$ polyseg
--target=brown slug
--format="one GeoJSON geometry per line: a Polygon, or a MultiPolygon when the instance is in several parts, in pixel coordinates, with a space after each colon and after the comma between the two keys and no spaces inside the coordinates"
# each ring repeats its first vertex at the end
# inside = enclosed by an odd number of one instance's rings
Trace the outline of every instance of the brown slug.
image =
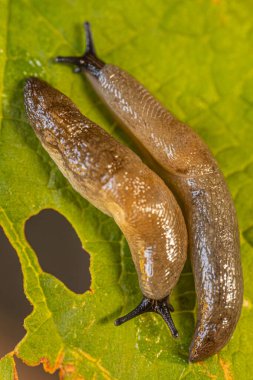
{"type": "Polygon", "coordinates": [[[116,320],[114,324],[119,325],[140,314],[152,311],[161,315],[169,327],[173,336],[177,338],[178,334],[170,314],[173,308],[167,301],[171,291],[177,282],[187,256],[187,231],[182,213],[173,195],[161,179],[145,165],[137,155],[128,148],[120,144],[101,128],[81,114],[77,107],[66,96],[43,81],[35,78],[29,78],[26,82],[24,94],[26,112],[30,123],[43,146],[76,191],[103,212],[113,218],[124,234],[128,242],[136,269],[143,298],[141,302],[132,312],[116,320]]]}
{"type": "Polygon", "coordinates": [[[198,304],[197,323],[189,354],[189,360],[193,362],[205,359],[216,353],[229,341],[238,321],[241,311],[243,292],[243,283],[240,259],[240,252],[238,226],[234,205],[223,176],[214,158],[206,145],[193,130],[183,123],[179,121],[135,79],[125,71],[113,65],[106,64],[96,56],[89,25],[85,22],[87,46],[85,53],[82,57],[57,57],[57,62],[73,63],[77,66],[76,71],[82,71],[88,78],[97,92],[113,113],[122,123],[124,127],[141,145],[150,156],[161,174],[181,203],[187,226],[191,258],[198,304]]]}

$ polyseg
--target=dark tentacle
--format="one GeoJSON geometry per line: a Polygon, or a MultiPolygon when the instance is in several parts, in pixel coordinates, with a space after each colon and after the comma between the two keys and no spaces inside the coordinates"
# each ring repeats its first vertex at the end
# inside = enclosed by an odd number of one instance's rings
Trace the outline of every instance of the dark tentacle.
{"type": "Polygon", "coordinates": [[[170,329],[170,330],[172,334],[175,338],[179,336],[178,332],[175,326],[171,316],[170,311],[174,311],[174,308],[170,305],[168,305],[166,300],[165,299],[162,303],[157,305],[157,313],[162,316],[162,317],[170,329]]]}
{"type": "Polygon", "coordinates": [[[90,24],[89,22],[85,22],[84,25],[86,36],[86,48],[85,53],[90,53],[92,55],[96,56],[95,45],[94,47],[94,42],[91,30],[90,24]]]}
{"type": "Polygon", "coordinates": [[[98,76],[100,69],[104,67],[105,63],[97,57],[94,44],[90,26],[89,22],[85,22],[84,25],[86,36],[86,46],[85,53],[81,56],[69,56],[65,57],[61,56],[56,57],[55,60],[58,63],[62,63],[73,64],[78,67],[73,70],[76,72],[81,72],[82,70],[86,70],[95,76],[98,76]]]}
{"type": "Polygon", "coordinates": [[[115,321],[115,325],[118,326],[126,322],[135,317],[151,310],[149,310],[151,307],[151,303],[149,299],[145,297],[144,297],[139,305],[133,310],[124,316],[119,318],[116,320],[115,321]]]}
{"type": "Polygon", "coordinates": [[[154,312],[158,314],[163,318],[170,330],[173,337],[177,338],[179,335],[177,330],[172,319],[170,312],[175,310],[174,309],[171,305],[167,303],[167,297],[161,300],[156,300],[150,299],[144,296],[140,304],[133,310],[129,313],[124,316],[119,318],[115,321],[115,325],[118,326],[124,323],[137,316],[147,312],[154,312]]]}

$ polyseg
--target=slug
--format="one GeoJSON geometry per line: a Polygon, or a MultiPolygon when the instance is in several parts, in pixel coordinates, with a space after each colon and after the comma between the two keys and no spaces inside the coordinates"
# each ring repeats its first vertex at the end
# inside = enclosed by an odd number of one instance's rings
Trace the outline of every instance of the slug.
{"type": "Polygon", "coordinates": [[[230,339],[238,321],[242,307],[243,287],[238,227],[234,205],[223,176],[214,158],[206,145],[193,130],[183,123],[179,121],[135,79],[126,72],[116,66],[104,63],[96,55],[89,25],[85,22],[87,47],[85,53],[82,57],[57,57],[57,62],[73,63],[77,66],[76,71],[81,71],[86,75],[97,92],[113,113],[121,122],[123,126],[140,144],[144,150],[148,153],[165,180],[181,203],[187,226],[191,258],[198,305],[197,320],[194,336],[191,343],[189,353],[189,360],[193,362],[203,360],[218,352],[230,339]]]}
{"type": "Polygon", "coordinates": [[[120,144],[101,128],[81,114],[77,107],[66,96],[43,81],[35,78],[29,78],[26,82],[24,93],[25,106],[28,119],[43,146],[76,191],[105,214],[113,217],[127,239],[138,276],[140,288],[143,294],[143,298],[140,304],[127,315],[116,320],[114,324],[119,325],[140,314],[147,312],[155,312],[162,316],[174,337],[179,336],[170,314],[173,308],[167,301],[171,291],[177,282],[187,256],[187,231],[182,213],[173,195],[162,180],[144,164],[138,156],[128,148],[120,144]]]}

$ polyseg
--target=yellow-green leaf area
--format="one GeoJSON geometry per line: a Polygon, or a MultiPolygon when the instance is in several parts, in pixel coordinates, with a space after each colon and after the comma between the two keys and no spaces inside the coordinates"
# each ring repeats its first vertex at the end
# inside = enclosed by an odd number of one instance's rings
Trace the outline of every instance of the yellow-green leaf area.
{"type": "Polygon", "coordinates": [[[15,363],[13,358],[12,355],[7,355],[0,360],[0,380],[17,380],[16,374],[15,363]]]}
{"type": "MultiPolygon", "coordinates": [[[[253,289],[251,282],[253,263],[253,32],[252,4],[251,0],[196,0],[142,1],[58,0],[0,0],[0,120],[0,223],[18,255],[23,273],[25,294],[34,309],[25,321],[26,334],[17,347],[13,347],[14,353],[29,365],[37,365],[42,362],[47,372],[60,370],[61,379],[116,379],[120,380],[135,379],[179,379],[253,379],[252,360],[253,289]],[[43,149],[25,118],[23,102],[23,86],[26,77],[33,75],[40,77],[69,96],[85,114],[123,142],[131,143],[110,115],[82,75],[74,75],[69,67],[55,64],[52,59],[58,55],[80,55],[84,48],[84,35],[82,25],[85,20],[91,21],[98,54],[104,61],[122,67],[137,78],[180,119],[188,123],[207,143],[217,159],[229,185],[237,209],[241,235],[241,249],[245,288],[242,315],[237,328],[229,344],[218,354],[203,363],[189,364],[187,359],[188,349],[194,329],[196,310],[193,278],[189,263],[185,267],[180,280],[171,297],[171,301],[175,308],[174,319],[181,336],[180,340],[173,340],[162,320],[156,314],[144,315],[117,328],[112,324],[116,317],[131,310],[141,299],[137,278],[126,241],[114,221],[97,210],[73,190],[43,149]],[[73,292],[52,275],[43,272],[36,255],[25,238],[24,226],[27,219],[45,208],[55,209],[66,217],[74,227],[84,247],[91,255],[91,291],[80,295],[73,292]]],[[[13,371],[12,353],[0,362],[0,379],[12,379],[13,371]]]]}

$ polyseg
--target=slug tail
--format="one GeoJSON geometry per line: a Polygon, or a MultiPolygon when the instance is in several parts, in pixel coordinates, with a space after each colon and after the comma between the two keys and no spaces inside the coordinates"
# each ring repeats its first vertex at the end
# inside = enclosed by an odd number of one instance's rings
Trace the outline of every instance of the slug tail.
{"type": "Polygon", "coordinates": [[[170,312],[174,311],[174,309],[171,305],[167,303],[167,297],[161,300],[156,300],[150,299],[144,296],[140,304],[133,310],[129,313],[124,316],[119,318],[115,321],[115,325],[118,326],[132,319],[137,316],[147,312],[154,312],[158,314],[162,317],[169,328],[173,337],[176,338],[179,336],[178,332],[175,326],[171,316],[170,312]]]}
{"type": "Polygon", "coordinates": [[[196,330],[195,331],[194,336],[190,345],[189,352],[189,362],[197,362],[202,361],[210,357],[220,351],[227,343],[231,337],[237,322],[237,319],[234,324],[228,324],[225,328],[219,320],[219,318],[215,320],[213,316],[213,323],[210,323],[210,319],[206,320],[205,318],[201,317],[197,322],[196,330]]]}
{"type": "Polygon", "coordinates": [[[81,56],[59,56],[54,59],[58,63],[62,63],[73,64],[77,66],[74,70],[76,72],[86,71],[90,72],[93,76],[98,76],[100,70],[104,67],[105,63],[97,57],[91,30],[89,22],[85,22],[84,25],[86,37],[86,46],[85,53],[81,56]]]}

